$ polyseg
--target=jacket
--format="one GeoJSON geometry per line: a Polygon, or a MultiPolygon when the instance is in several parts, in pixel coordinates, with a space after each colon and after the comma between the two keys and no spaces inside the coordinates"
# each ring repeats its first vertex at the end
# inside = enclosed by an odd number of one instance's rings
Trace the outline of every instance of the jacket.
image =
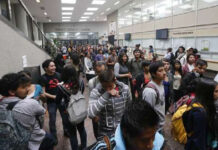
{"type": "Polygon", "coordinates": [[[98,127],[99,133],[99,137],[110,134],[109,135],[114,133],[117,126],[120,122],[126,105],[131,99],[129,88],[128,86],[123,83],[116,81],[116,84],[118,88],[120,93],[120,97],[116,97],[110,96],[108,92],[104,91],[100,83],[96,87],[96,88],[91,91],[89,102],[88,113],[89,117],[92,118],[99,116],[100,120],[99,121],[99,129],[98,127]]]}

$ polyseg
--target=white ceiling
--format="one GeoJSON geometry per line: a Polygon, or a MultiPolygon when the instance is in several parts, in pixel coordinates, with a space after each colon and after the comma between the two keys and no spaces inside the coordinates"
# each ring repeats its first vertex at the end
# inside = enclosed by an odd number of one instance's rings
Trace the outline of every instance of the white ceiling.
{"type": "Polygon", "coordinates": [[[92,0],[77,0],[75,4],[61,4],[61,0],[40,0],[40,3],[37,3],[36,0],[23,0],[23,1],[32,15],[33,16],[35,17],[38,22],[49,22],[49,18],[52,22],[62,22],[62,11],[61,7],[74,7],[74,10],[72,11],[71,20],[70,22],[79,22],[80,18],[83,16],[85,16],[84,13],[88,7],[96,7],[100,8],[96,11],[94,11],[94,15],[88,16],[91,17],[87,20],[88,22],[93,21],[105,21],[107,15],[113,12],[127,3],[132,0],[106,0],[106,2],[102,5],[92,5],[92,0]],[[114,5],[115,2],[119,1],[121,2],[117,5],[114,5]],[[112,8],[108,11],[105,11],[109,8],[112,8]],[[46,12],[47,16],[43,14],[46,12]],[[44,10],[41,8],[44,7],[44,10]]]}

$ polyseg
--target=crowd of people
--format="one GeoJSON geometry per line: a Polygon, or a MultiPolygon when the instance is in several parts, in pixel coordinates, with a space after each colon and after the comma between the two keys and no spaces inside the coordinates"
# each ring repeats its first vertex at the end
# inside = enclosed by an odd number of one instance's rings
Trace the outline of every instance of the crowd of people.
{"type": "Polygon", "coordinates": [[[95,150],[111,149],[120,150],[165,150],[170,149],[169,145],[165,139],[165,133],[164,128],[166,115],[172,115],[172,125],[176,120],[179,125],[174,125],[172,129],[174,134],[174,139],[179,142],[185,144],[185,150],[218,150],[218,82],[203,76],[207,69],[208,65],[206,61],[200,58],[197,49],[191,48],[185,49],[182,45],[174,54],[172,48],[168,48],[166,54],[163,58],[159,59],[155,53],[153,47],[149,46],[148,54],[140,48],[140,44],[137,44],[133,52],[133,58],[129,60],[128,47],[123,47],[93,46],[89,45],[72,47],[63,46],[58,53],[54,60],[50,59],[45,60],[42,64],[45,73],[41,77],[38,84],[32,84],[31,72],[23,71],[4,75],[0,80],[0,92],[1,96],[0,103],[0,149],[5,150],[52,150],[58,144],[58,140],[56,122],[56,114],[59,109],[62,120],[64,135],[69,138],[72,150],[82,150],[86,149],[95,150]],[[97,142],[87,146],[87,134],[84,123],[87,117],[92,118],[93,132],[97,142]],[[46,110],[49,115],[49,131],[44,131],[44,117],[46,110]],[[77,130],[79,134],[81,145],[78,145],[77,130]],[[88,91],[88,99],[84,98],[85,90],[88,91]],[[181,142],[181,138],[186,139],[181,142]],[[184,132],[175,132],[179,130],[184,132]],[[180,117],[176,116],[180,113],[180,117]],[[180,130],[182,126],[184,130],[180,130]]]}

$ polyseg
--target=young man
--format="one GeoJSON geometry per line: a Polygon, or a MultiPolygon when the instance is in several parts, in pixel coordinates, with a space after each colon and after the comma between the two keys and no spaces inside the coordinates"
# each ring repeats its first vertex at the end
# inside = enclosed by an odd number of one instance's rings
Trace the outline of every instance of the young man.
{"type": "Polygon", "coordinates": [[[59,106],[61,105],[55,102],[57,101],[55,101],[58,85],[59,82],[61,81],[60,74],[56,72],[56,68],[54,63],[53,60],[49,59],[43,62],[42,66],[45,72],[45,74],[41,76],[40,84],[42,85],[45,95],[47,98],[47,104],[49,115],[49,126],[51,134],[53,135],[56,140],[56,145],[58,142],[57,138],[56,123],[56,113],[58,108],[61,115],[64,129],[64,135],[68,136],[67,135],[67,131],[65,128],[65,123],[67,118],[63,111],[63,109],[59,106]]]}
{"type": "Polygon", "coordinates": [[[194,70],[195,59],[195,55],[193,54],[189,54],[187,57],[187,63],[182,67],[183,75],[184,75],[189,72],[192,72],[193,68],[194,70]]]}
{"type": "Polygon", "coordinates": [[[180,89],[182,93],[181,96],[189,95],[193,95],[195,93],[195,89],[197,81],[198,78],[202,77],[205,72],[207,68],[207,62],[204,60],[200,59],[199,58],[196,62],[194,69],[193,68],[192,72],[188,72],[183,78],[181,84],[180,89]]]}
{"type": "Polygon", "coordinates": [[[103,51],[104,50],[100,49],[99,48],[98,53],[95,58],[95,61],[104,61],[103,51]]]}
{"type": "Polygon", "coordinates": [[[152,79],[148,84],[145,89],[144,89],[142,98],[152,106],[159,116],[160,122],[158,129],[162,134],[163,130],[163,126],[165,122],[165,93],[163,83],[164,78],[165,80],[166,75],[165,68],[164,70],[164,65],[161,61],[157,61],[152,63],[149,68],[149,71],[151,75],[152,79]]]}
{"type": "MultiPolygon", "coordinates": [[[[38,150],[42,141],[43,140],[45,136],[45,132],[40,126],[40,124],[36,117],[39,116],[43,116],[45,113],[45,109],[40,105],[38,101],[33,99],[27,98],[26,97],[28,93],[30,80],[27,76],[19,74],[14,73],[10,73],[3,76],[0,80],[0,94],[4,97],[0,99],[0,110],[1,114],[4,110],[11,110],[12,112],[13,118],[19,122],[24,128],[22,129],[26,129],[28,128],[33,130],[28,132],[31,134],[31,135],[29,139],[25,138],[26,134],[27,131],[17,131],[23,133],[17,133],[18,135],[22,134],[23,142],[27,140],[28,144],[29,145],[22,145],[22,148],[18,145],[22,143],[15,143],[21,141],[8,141],[4,144],[4,140],[11,139],[10,135],[4,135],[4,137],[0,137],[1,141],[0,144],[1,148],[6,149],[24,149],[28,147],[29,150],[38,150]],[[11,109],[8,108],[11,107],[11,109]]],[[[3,118],[2,113],[0,116],[1,120],[3,118]]],[[[6,129],[1,128],[0,130],[6,130],[4,131],[8,130],[6,129]]],[[[18,126],[14,125],[17,126],[11,128],[16,128],[18,126]]],[[[13,134],[12,137],[14,136],[13,134]]]]}
{"type": "MultiPolygon", "coordinates": [[[[117,128],[115,134],[115,136],[112,136],[110,140],[111,142],[111,149],[116,150],[161,150],[163,147],[164,139],[162,135],[157,132],[158,125],[159,121],[159,118],[157,114],[150,104],[142,100],[136,100],[138,101],[133,101],[127,105],[126,109],[125,110],[120,124],[117,128]]],[[[102,150],[102,149],[106,150],[107,146],[105,142],[102,141],[97,143],[89,150],[102,150]]]]}
{"type": "Polygon", "coordinates": [[[94,118],[98,116],[99,116],[98,137],[98,139],[100,139],[105,135],[109,135],[114,134],[115,130],[117,126],[120,122],[122,116],[127,103],[131,100],[131,98],[128,86],[120,82],[116,81],[115,76],[112,70],[106,70],[102,72],[101,72],[99,76],[100,85],[99,83],[96,87],[96,88],[91,91],[89,102],[88,113],[89,117],[93,119],[94,118]]]}
{"type": "Polygon", "coordinates": [[[107,62],[108,69],[110,69],[114,70],[114,66],[117,61],[118,61],[118,57],[117,57],[115,48],[111,48],[111,54],[108,59],[107,62]]]}
{"type": "MultiPolygon", "coordinates": [[[[97,85],[98,83],[99,85],[99,74],[104,71],[106,70],[106,66],[104,62],[98,61],[99,62],[94,62],[93,66],[96,74],[97,76],[89,80],[88,84],[89,88],[89,94],[90,94],[92,89],[94,89],[97,85]]],[[[93,127],[94,135],[97,140],[98,134],[98,117],[96,117],[92,119],[93,127]]]]}
{"type": "Polygon", "coordinates": [[[132,59],[129,63],[129,70],[132,75],[131,88],[131,92],[134,99],[135,97],[135,91],[136,79],[137,75],[140,75],[138,74],[143,73],[143,69],[141,65],[142,61],[140,57],[141,54],[140,51],[141,50],[135,49],[133,52],[135,58],[132,59]]]}

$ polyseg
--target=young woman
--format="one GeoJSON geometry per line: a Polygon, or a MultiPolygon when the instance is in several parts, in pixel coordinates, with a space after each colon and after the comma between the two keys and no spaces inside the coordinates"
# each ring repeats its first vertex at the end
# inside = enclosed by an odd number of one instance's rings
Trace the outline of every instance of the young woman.
{"type": "Polygon", "coordinates": [[[140,73],[136,78],[136,82],[135,89],[136,87],[135,96],[137,99],[140,93],[141,91],[142,93],[143,87],[144,87],[150,82],[151,78],[150,72],[149,71],[149,67],[151,63],[148,61],[143,61],[142,63],[143,73],[140,73]]]}
{"type": "Polygon", "coordinates": [[[181,96],[181,91],[179,90],[180,88],[181,83],[183,74],[182,73],[182,68],[181,64],[179,60],[175,60],[172,67],[172,71],[171,71],[173,79],[172,88],[172,95],[173,93],[172,99],[173,97],[173,102],[174,102],[178,101],[181,96]]]}
{"type": "Polygon", "coordinates": [[[91,56],[89,52],[87,52],[85,53],[84,64],[86,76],[87,81],[88,81],[95,76],[95,74],[93,70],[93,65],[91,60],[91,56]]]}
{"type": "Polygon", "coordinates": [[[128,59],[128,58],[127,54],[123,53],[120,53],[120,54],[118,58],[118,63],[116,63],[114,67],[114,71],[115,77],[116,77],[118,81],[122,82],[127,85],[129,84],[129,79],[133,78],[132,77],[132,76],[129,70],[127,65],[128,59]]]}
{"type": "MultiPolygon", "coordinates": [[[[63,82],[64,82],[62,86],[73,95],[77,94],[79,92],[80,88],[79,78],[77,72],[73,66],[68,65],[66,66],[65,66],[61,75],[63,82]]],[[[77,134],[77,130],[79,131],[81,142],[81,149],[84,149],[87,145],[87,136],[86,131],[84,125],[84,121],[76,125],[72,125],[68,119],[67,127],[68,133],[69,131],[69,135],[71,146],[71,147],[73,150],[77,150],[79,149],[78,145],[77,134]]],[[[56,98],[56,102],[62,105],[62,109],[66,110],[65,106],[67,106],[69,102],[68,95],[66,95],[59,87],[56,98]],[[64,99],[64,101],[61,100],[64,99]]],[[[67,113],[65,117],[69,117],[67,115],[67,113]]]]}
{"type": "Polygon", "coordinates": [[[190,105],[195,108],[193,108],[189,111],[185,112],[183,115],[183,122],[188,136],[187,137],[187,142],[185,146],[185,150],[206,150],[210,147],[210,143],[208,143],[208,133],[210,133],[210,131],[214,131],[215,113],[216,113],[215,109],[214,98],[214,92],[216,87],[216,83],[212,80],[206,79],[200,78],[196,87],[196,97],[194,101],[190,105]]]}

